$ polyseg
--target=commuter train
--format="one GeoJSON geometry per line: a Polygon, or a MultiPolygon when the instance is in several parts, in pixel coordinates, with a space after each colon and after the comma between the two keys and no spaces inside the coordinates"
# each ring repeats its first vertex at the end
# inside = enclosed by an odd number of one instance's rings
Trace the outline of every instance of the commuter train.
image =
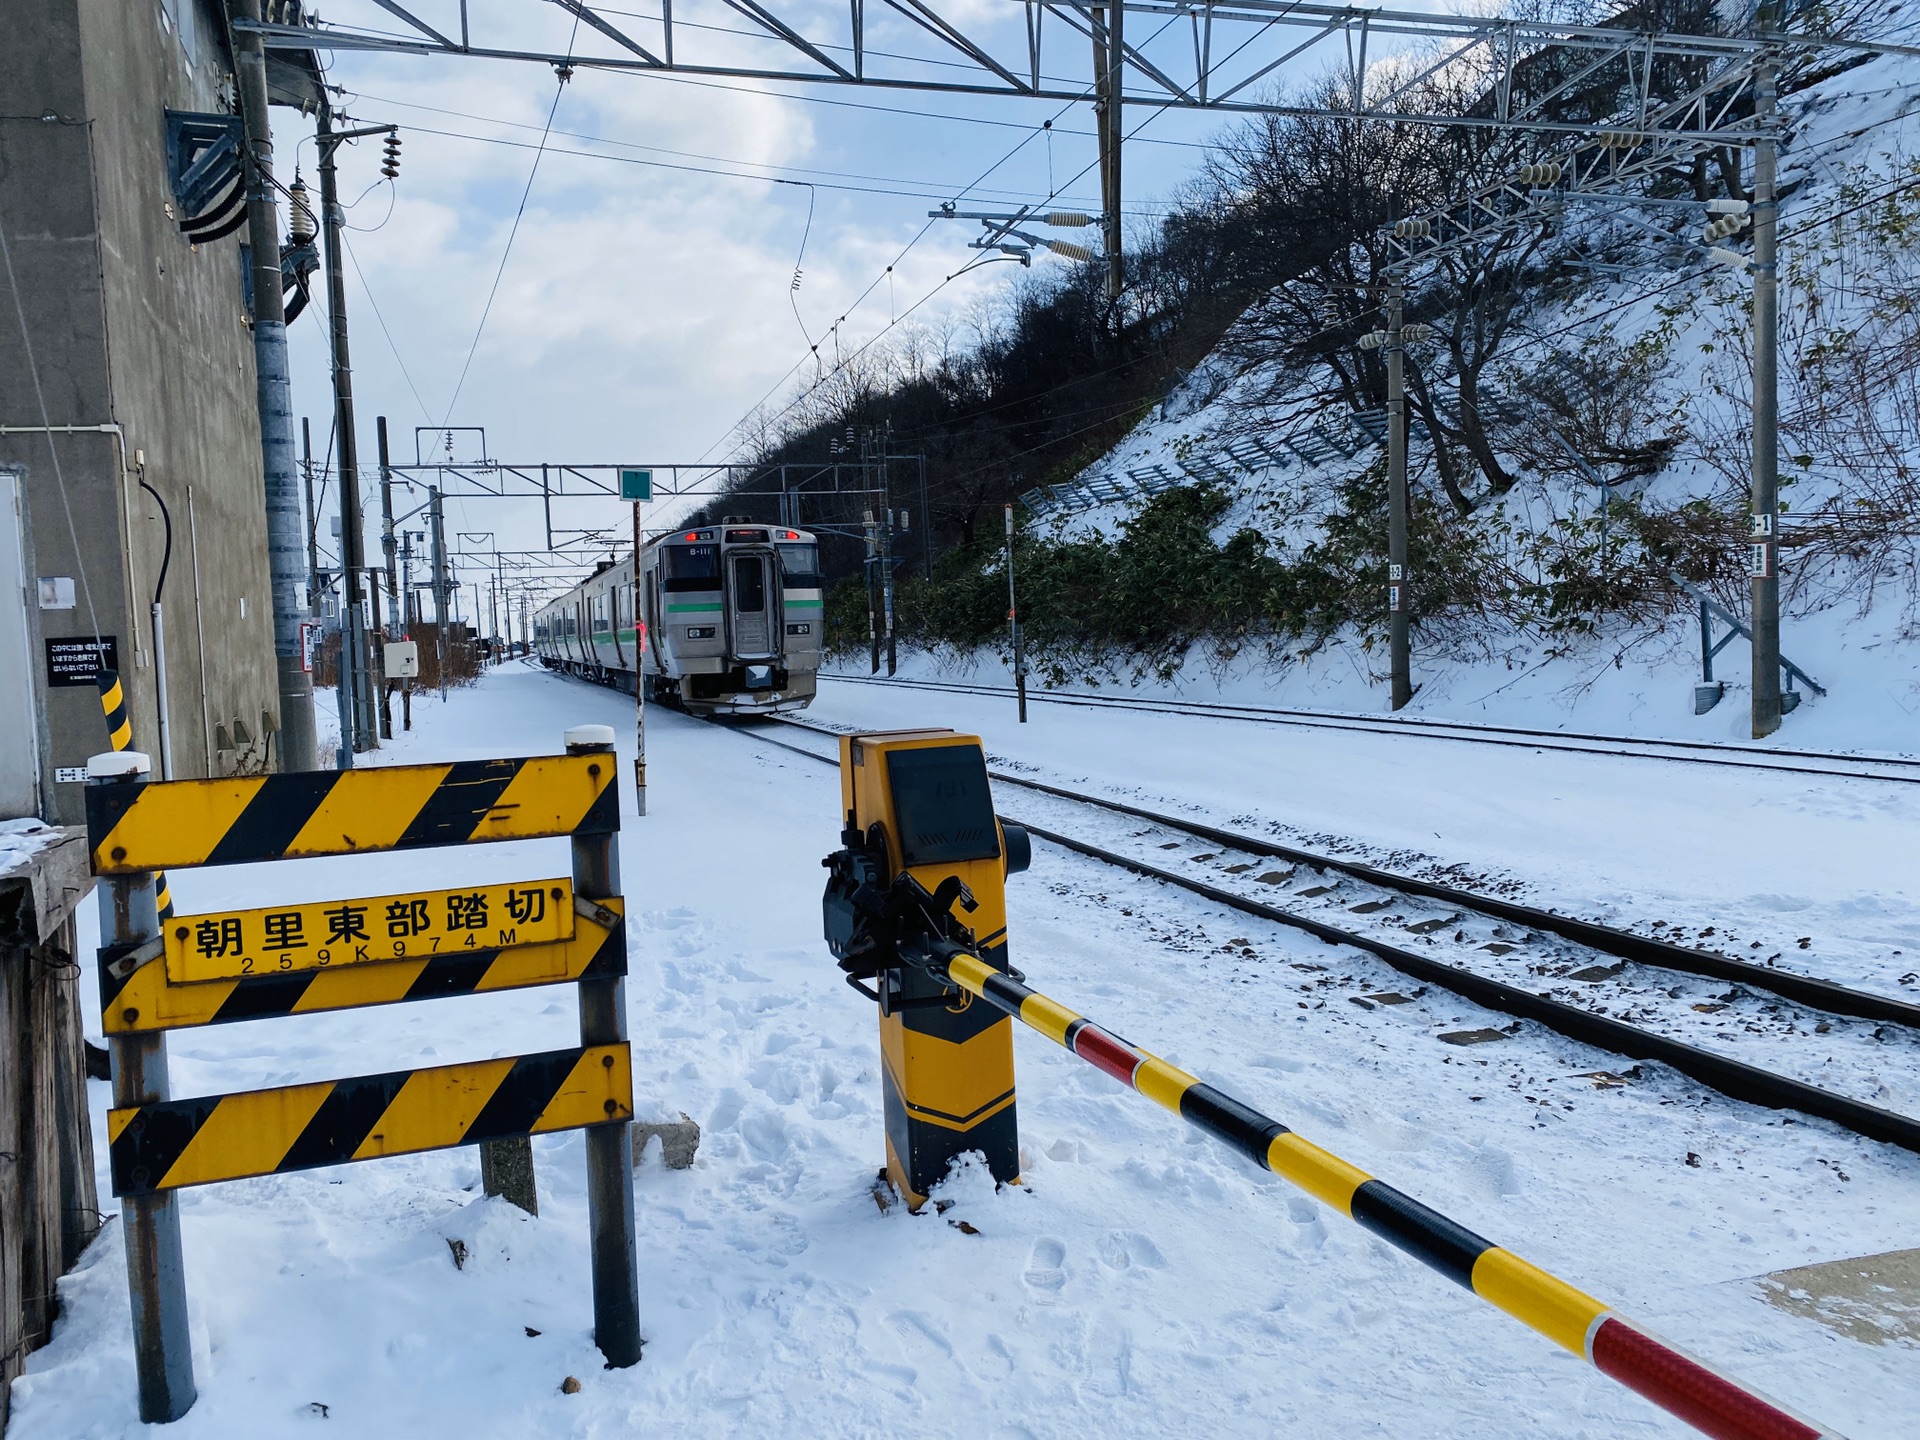
{"type": "Polygon", "coordinates": [[[632,561],[606,560],[591,577],[541,608],[533,620],[533,651],[545,666],[632,692],[644,683],[647,697],[698,714],[760,714],[803,709],[815,696],[823,631],[823,605],[817,541],[809,532],[730,519],[719,524],[669,533],[644,546],[641,570],[641,623],[636,625],[632,561]]]}

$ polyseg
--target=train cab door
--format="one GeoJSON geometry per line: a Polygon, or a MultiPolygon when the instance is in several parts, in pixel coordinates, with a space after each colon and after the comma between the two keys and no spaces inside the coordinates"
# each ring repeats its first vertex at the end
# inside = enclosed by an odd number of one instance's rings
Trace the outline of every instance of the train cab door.
{"type": "Polygon", "coordinates": [[[728,621],[734,658],[742,660],[764,660],[778,657],[781,632],[778,618],[779,580],[770,551],[730,550],[727,555],[727,585],[728,621]]]}

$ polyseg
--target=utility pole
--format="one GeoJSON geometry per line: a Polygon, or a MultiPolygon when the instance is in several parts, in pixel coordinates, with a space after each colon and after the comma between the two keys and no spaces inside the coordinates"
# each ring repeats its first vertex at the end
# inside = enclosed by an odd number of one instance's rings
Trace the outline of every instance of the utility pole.
{"type": "Polygon", "coordinates": [[[318,612],[319,606],[317,578],[319,572],[317,542],[318,513],[315,504],[311,447],[310,423],[304,416],[301,421],[302,441],[302,467],[304,479],[308,569],[307,596],[309,616],[318,612]]]}
{"type": "MultiPolygon", "coordinates": [[[[385,637],[386,641],[398,641],[404,637],[405,627],[402,599],[398,591],[396,558],[397,554],[392,501],[392,483],[386,417],[379,415],[376,419],[382,517],[382,536],[387,602],[385,637]]],[[[379,670],[383,678],[379,698],[381,736],[392,739],[391,685],[384,680],[385,649],[382,645],[379,670]]]]}
{"type": "Polygon", "coordinates": [[[340,143],[369,133],[388,133],[386,126],[343,132],[333,132],[331,107],[323,91],[316,127],[327,279],[342,525],[342,564],[347,623],[343,626],[343,665],[351,651],[349,680],[353,723],[352,748],[356,753],[379,748],[375,700],[376,669],[371,664],[365,614],[361,607],[365,574],[364,539],[345,302],[341,234],[345,216],[338,202],[335,159],[340,143]]]}
{"type": "MultiPolygon", "coordinates": [[[[1782,719],[1777,515],[1778,511],[1777,425],[1778,411],[1777,197],[1776,192],[1777,137],[1773,129],[1777,96],[1777,67],[1771,53],[1762,60],[1756,77],[1754,119],[1763,132],[1755,144],[1751,211],[1753,227],[1753,331],[1751,531],[1752,737],[1763,738],[1778,730],[1782,719]]],[[[1761,0],[1756,23],[1763,39],[1776,34],[1780,23],[1780,0],[1761,0]]]]}
{"type": "Polygon", "coordinates": [[[1407,465],[1407,431],[1404,389],[1403,280],[1397,272],[1391,277],[1387,309],[1388,453],[1388,577],[1391,710],[1398,711],[1411,701],[1409,610],[1411,579],[1409,569],[1409,507],[1407,465]]]}
{"type": "Polygon", "coordinates": [[[892,543],[896,516],[892,508],[887,453],[890,446],[890,424],[887,433],[883,436],[880,457],[880,483],[883,518],[880,534],[882,547],[880,561],[887,673],[891,679],[897,672],[897,649],[895,599],[895,571],[892,543]]]}
{"type": "Polygon", "coordinates": [[[392,485],[387,418],[383,415],[376,417],[376,425],[382,512],[382,541],[385,563],[389,611],[388,638],[394,640],[404,639],[406,620],[398,586],[397,557],[398,550],[393,510],[392,485]]]}
{"type": "Polygon", "coordinates": [[[879,550],[878,527],[873,510],[868,509],[865,518],[866,557],[865,566],[870,643],[870,674],[878,674],[880,667],[881,640],[876,607],[877,577],[876,572],[879,550]]]}
{"type": "MultiPolygon", "coordinates": [[[[637,815],[644,817],[647,812],[646,738],[645,712],[646,680],[644,673],[644,649],[646,642],[646,623],[642,611],[643,549],[642,502],[636,499],[632,503],[633,556],[632,563],[632,610],[634,621],[634,666],[636,713],[635,798],[637,815]]],[[[522,615],[523,639],[530,643],[527,628],[526,604],[523,598],[522,615]]],[[[783,482],[782,500],[784,505],[785,495],[783,482]]]]}
{"type": "Polygon", "coordinates": [[[448,597],[443,499],[438,486],[430,488],[430,519],[432,574],[432,585],[435,607],[436,639],[436,655],[440,694],[443,703],[447,699],[448,625],[447,613],[448,597]]]}
{"type": "MultiPolygon", "coordinates": [[[[317,737],[311,678],[303,666],[301,622],[307,617],[301,561],[300,490],[296,470],[277,211],[272,188],[272,146],[264,45],[258,32],[233,28],[236,80],[250,160],[246,172],[253,298],[252,326],[262,444],[264,497],[276,667],[280,705],[280,768],[287,773],[317,768],[317,737]]],[[[228,20],[260,23],[260,0],[226,0],[228,20]]]]}
{"type": "Polygon", "coordinates": [[[1091,10],[1096,124],[1107,264],[1105,296],[1111,306],[1119,300],[1124,284],[1124,266],[1121,245],[1121,223],[1124,59],[1123,48],[1124,5],[1117,3],[1091,10]]]}
{"type": "Polygon", "coordinates": [[[1013,503],[1009,502],[1005,505],[1005,547],[1009,597],[1008,618],[1013,651],[1013,667],[1017,694],[1019,723],[1027,724],[1026,677],[1015,586],[1014,553],[1015,519],[1013,503]]]}

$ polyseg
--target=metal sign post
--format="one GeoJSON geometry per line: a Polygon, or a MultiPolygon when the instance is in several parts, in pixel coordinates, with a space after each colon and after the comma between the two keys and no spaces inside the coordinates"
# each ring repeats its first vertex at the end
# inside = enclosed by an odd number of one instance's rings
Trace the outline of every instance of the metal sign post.
{"type": "Polygon", "coordinates": [[[647,638],[642,609],[643,539],[642,504],[652,498],[652,471],[647,469],[623,468],[620,472],[621,497],[631,502],[633,538],[632,601],[636,718],[635,796],[636,815],[645,816],[647,809],[645,712],[645,679],[643,671],[643,652],[647,638]]]}
{"type": "Polygon", "coordinates": [[[1014,559],[1014,543],[1015,525],[1013,504],[1008,502],[1005,507],[1005,542],[1009,600],[1008,616],[1013,655],[1013,665],[1018,705],[1018,719],[1021,724],[1027,723],[1026,677],[1015,586],[1014,559]]]}
{"type": "MultiPolygon", "coordinates": [[[[186,1414],[197,1398],[191,1352],[178,1207],[170,1190],[126,1197],[122,1219],[134,1338],[140,1417],[144,1423],[168,1423],[186,1414]]],[[[160,939],[154,872],[138,871],[109,879],[99,890],[102,980],[114,965],[157,955],[160,939]]],[[[115,1110],[146,1106],[170,1099],[164,1032],[108,1036],[115,1110]]],[[[88,767],[90,788],[133,787],[150,771],[150,761],[137,751],[94,756],[88,767]]]]}
{"type": "MultiPolygon", "coordinates": [[[[642,1357],[637,1294],[637,1251],[634,1227],[631,1125],[622,1124],[591,1127],[586,1134],[590,1242],[596,1342],[611,1368],[634,1365],[642,1357]]],[[[615,974],[580,979],[578,987],[581,1046],[626,1047],[625,965],[615,974]]],[[[618,834],[606,830],[575,834],[572,841],[574,892],[591,901],[620,896],[618,834]]],[[[601,757],[610,774],[616,765],[613,728],[589,724],[569,730],[564,738],[569,757],[601,757]]]]}

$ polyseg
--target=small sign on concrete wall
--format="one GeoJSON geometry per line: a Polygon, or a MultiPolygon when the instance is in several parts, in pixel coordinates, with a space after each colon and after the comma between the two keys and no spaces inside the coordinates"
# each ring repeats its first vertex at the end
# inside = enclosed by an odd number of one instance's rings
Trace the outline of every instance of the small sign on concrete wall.
{"type": "Polygon", "coordinates": [[[70,610],[76,607],[75,580],[71,577],[38,577],[39,609],[44,610],[70,610]]]}
{"type": "Polygon", "coordinates": [[[116,636],[108,635],[96,640],[91,637],[49,637],[45,639],[47,683],[49,687],[93,687],[98,670],[119,670],[116,636]]]}

